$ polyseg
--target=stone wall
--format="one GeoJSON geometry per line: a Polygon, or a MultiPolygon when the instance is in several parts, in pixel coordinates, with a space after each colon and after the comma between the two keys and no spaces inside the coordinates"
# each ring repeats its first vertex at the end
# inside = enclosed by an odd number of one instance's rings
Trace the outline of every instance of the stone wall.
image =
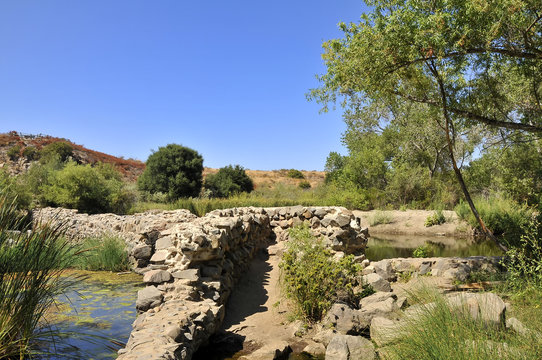
{"type": "Polygon", "coordinates": [[[347,209],[336,207],[308,207],[297,206],[281,208],[241,208],[213,211],[200,219],[184,210],[160,212],[149,212],[128,216],[119,216],[111,214],[87,215],[71,210],[46,208],[34,213],[38,221],[66,222],[68,236],[77,241],[88,236],[98,236],[102,234],[114,234],[126,240],[133,260],[135,271],[141,273],[147,286],[138,292],[137,306],[139,313],[126,347],[119,352],[119,360],[166,359],[190,359],[195,351],[219,328],[224,317],[225,304],[234,286],[236,280],[248,266],[255,252],[274,242],[288,240],[287,228],[306,222],[314,235],[323,238],[325,244],[340,256],[344,254],[355,254],[358,261],[362,261],[368,235],[367,229],[360,229],[360,221],[347,209]]]}

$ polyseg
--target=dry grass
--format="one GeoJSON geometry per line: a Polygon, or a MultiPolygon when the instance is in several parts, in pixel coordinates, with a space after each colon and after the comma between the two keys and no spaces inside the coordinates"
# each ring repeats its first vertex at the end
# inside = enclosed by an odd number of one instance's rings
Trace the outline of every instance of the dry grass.
{"type": "MultiPolygon", "coordinates": [[[[312,188],[318,187],[319,185],[323,184],[325,176],[325,172],[321,171],[309,171],[301,170],[305,178],[306,179],[295,179],[288,177],[288,169],[284,169],[280,170],[274,170],[270,171],[258,170],[246,170],[247,175],[253,180],[256,189],[269,189],[274,188],[276,184],[280,184],[298,186],[301,182],[305,181],[309,182],[312,188]]],[[[206,168],[205,167],[203,175],[204,176],[218,172],[218,169],[206,168]]]]}

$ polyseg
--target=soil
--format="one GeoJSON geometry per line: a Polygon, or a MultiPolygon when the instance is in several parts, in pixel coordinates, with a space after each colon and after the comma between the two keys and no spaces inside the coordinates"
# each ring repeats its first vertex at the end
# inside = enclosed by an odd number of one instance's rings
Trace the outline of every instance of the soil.
{"type": "Polygon", "coordinates": [[[377,235],[378,234],[398,234],[407,235],[438,236],[448,236],[463,237],[468,236],[472,233],[468,224],[462,220],[459,219],[454,211],[443,211],[446,221],[444,224],[427,227],[424,224],[427,218],[435,213],[433,210],[410,210],[402,211],[398,210],[382,211],[378,210],[366,211],[360,211],[354,210],[353,214],[361,219],[361,227],[369,227],[369,234],[377,235]],[[371,225],[371,220],[382,215],[389,218],[389,222],[384,224],[371,225]]]}

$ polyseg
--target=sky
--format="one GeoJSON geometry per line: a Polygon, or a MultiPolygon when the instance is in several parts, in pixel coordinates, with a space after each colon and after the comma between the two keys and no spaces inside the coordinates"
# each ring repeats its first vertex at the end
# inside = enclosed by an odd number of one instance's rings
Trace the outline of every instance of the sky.
{"type": "Polygon", "coordinates": [[[197,150],[204,157],[204,166],[216,168],[236,163],[248,169],[268,170],[290,168],[322,171],[329,151],[346,152],[340,140],[345,127],[341,117],[342,109],[319,115],[320,105],[306,100],[305,93],[319,85],[315,75],[326,72],[321,56],[323,41],[341,37],[338,22],[357,22],[365,8],[362,0],[279,0],[271,1],[237,0],[225,1],[141,0],[0,0],[0,132],[14,131],[63,137],[97,151],[145,161],[152,151],[171,143],[181,144],[197,150]]]}

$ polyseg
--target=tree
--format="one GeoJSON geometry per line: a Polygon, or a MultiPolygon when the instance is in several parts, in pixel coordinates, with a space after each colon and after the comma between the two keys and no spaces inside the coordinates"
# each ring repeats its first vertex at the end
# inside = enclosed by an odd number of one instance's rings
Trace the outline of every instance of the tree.
{"type": "Polygon", "coordinates": [[[159,192],[167,194],[170,201],[183,197],[194,197],[199,195],[202,185],[203,159],[199,153],[192,149],[176,144],[170,144],[164,147],[161,147],[150,155],[146,163],[146,168],[142,174],[138,179],[138,186],[140,190],[155,193],[159,192]]]}
{"type": "Polygon", "coordinates": [[[469,206],[486,234],[497,242],[478,214],[464,181],[456,158],[458,134],[484,124],[488,132],[524,131],[542,135],[542,108],[540,98],[542,87],[542,13],[538,0],[490,0],[481,2],[458,0],[426,1],[407,0],[366,0],[367,4],[373,8],[371,12],[363,15],[359,24],[340,24],[346,37],[325,42],[323,56],[328,72],[320,77],[323,86],[310,92],[309,97],[323,103],[325,112],[329,103],[343,97],[342,105],[348,108],[346,116],[364,119],[367,124],[374,124],[378,119],[370,119],[366,114],[407,103],[426,105],[433,121],[442,129],[450,162],[469,206]]]}
{"type": "Polygon", "coordinates": [[[230,165],[219,169],[218,173],[208,175],[205,180],[205,188],[210,191],[212,197],[228,197],[234,194],[242,192],[250,192],[254,189],[253,182],[240,165],[236,165],[234,166],[230,165]]]}
{"type": "Polygon", "coordinates": [[[68,161],[73,155],[73,146],[65,141],[57,141],[49,144],[43,147],[41,151],[41,158],[43,163],[45,163],[56,157],[62,162],[68,161]]]}

